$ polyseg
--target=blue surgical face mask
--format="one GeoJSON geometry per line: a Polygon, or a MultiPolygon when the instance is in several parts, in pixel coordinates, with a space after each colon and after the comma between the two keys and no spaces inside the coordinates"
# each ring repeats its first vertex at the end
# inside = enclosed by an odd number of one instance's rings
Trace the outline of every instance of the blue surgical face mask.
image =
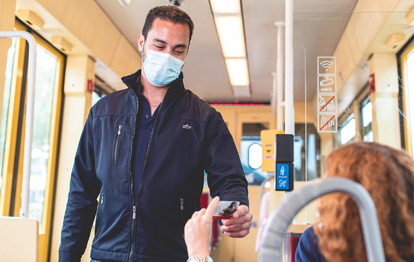
{"type": "Polygon", "coordinates": [[[180,72],[183,65],[184,65],[184,61],[181,60],[166,53],[159,52],[152,50],[146,49],[146,55],[144,63],[143,61],[143,66],[145,73],[146,78],[148,79],[151,84],[158,87],[165,86],[169,84],[179,77],[180,72]]]}

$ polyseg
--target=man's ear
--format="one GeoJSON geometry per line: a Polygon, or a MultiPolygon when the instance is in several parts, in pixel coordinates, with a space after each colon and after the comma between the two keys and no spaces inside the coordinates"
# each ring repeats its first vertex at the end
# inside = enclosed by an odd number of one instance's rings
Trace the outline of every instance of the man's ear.
{"type": "Polygon", "coordinates": [[[140,34],[137,39],[138,44],[138,48],[140,52],[142,52],[144,45],[144,39],[145,41],[144,36],[143,34],[140,34]]]}

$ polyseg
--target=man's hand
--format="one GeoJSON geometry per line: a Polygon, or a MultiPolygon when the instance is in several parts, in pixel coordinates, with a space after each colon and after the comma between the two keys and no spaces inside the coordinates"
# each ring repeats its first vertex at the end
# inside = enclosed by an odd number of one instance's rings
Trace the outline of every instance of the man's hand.
{"type": "Polygon", "coordinates": [[[189,257],[206,257],[210,255],[210,250],[209,252],[212,229],[212,219],[213,213],[219,201],[219,197],[215,197],[210,203],[207,209],[203,209],[199,211],[194,212],[191,219],[187,221],[184,230],[184,236],[187,247],[189,257]]]}
{"type": "Polygon", "coordinates": [[[222,232],[227,236],[237,238],[243,238],[249,233],[252,222],[251,223],[253,216],[249,212],[249,208],[245,205],[240,205],[236,211],[237,212],[233,213],[233,218],[225,220],[222,220],[223,224],[221,227],[222,232]]]}

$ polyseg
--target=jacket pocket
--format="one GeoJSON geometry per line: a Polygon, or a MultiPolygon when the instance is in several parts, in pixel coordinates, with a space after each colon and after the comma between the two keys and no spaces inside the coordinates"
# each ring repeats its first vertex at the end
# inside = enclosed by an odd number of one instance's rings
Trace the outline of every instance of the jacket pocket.
{"type": "Polygon", "coordinates": [[[102,227],[103,220],[102,219],[102,209],[104,201],[104,192],[102,192],[99,199],[98,212],[96,219],[95,237],[98,236],[102,227]]]}
{"type": "Polygon", "coordinates": [[[115,140],[114,148],[113,163],[115,165],[119,164],[118,163],[119,154],[120,140],[123,126],[121,125],[118,126],[117,134],[115,140]]]}

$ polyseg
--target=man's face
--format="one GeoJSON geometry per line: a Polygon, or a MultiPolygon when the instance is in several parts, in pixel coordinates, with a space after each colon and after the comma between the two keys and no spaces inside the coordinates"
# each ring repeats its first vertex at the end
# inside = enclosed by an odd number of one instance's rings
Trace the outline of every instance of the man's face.
{"type": "Polygon", "coordinates": [[[188,25],[184,24],[174,24],[174,23],[156,18],[153,22],[152,26],[147,35],[147,40],[141,33],[138,37],[138,47],[142,54],[143,61],[145,61],[146,55],[146,49],[148,49],[160,52],[167,53],[183,61],[184,61],[188,54],[189,48],[189,35],[190,33],[188,25]]]}

